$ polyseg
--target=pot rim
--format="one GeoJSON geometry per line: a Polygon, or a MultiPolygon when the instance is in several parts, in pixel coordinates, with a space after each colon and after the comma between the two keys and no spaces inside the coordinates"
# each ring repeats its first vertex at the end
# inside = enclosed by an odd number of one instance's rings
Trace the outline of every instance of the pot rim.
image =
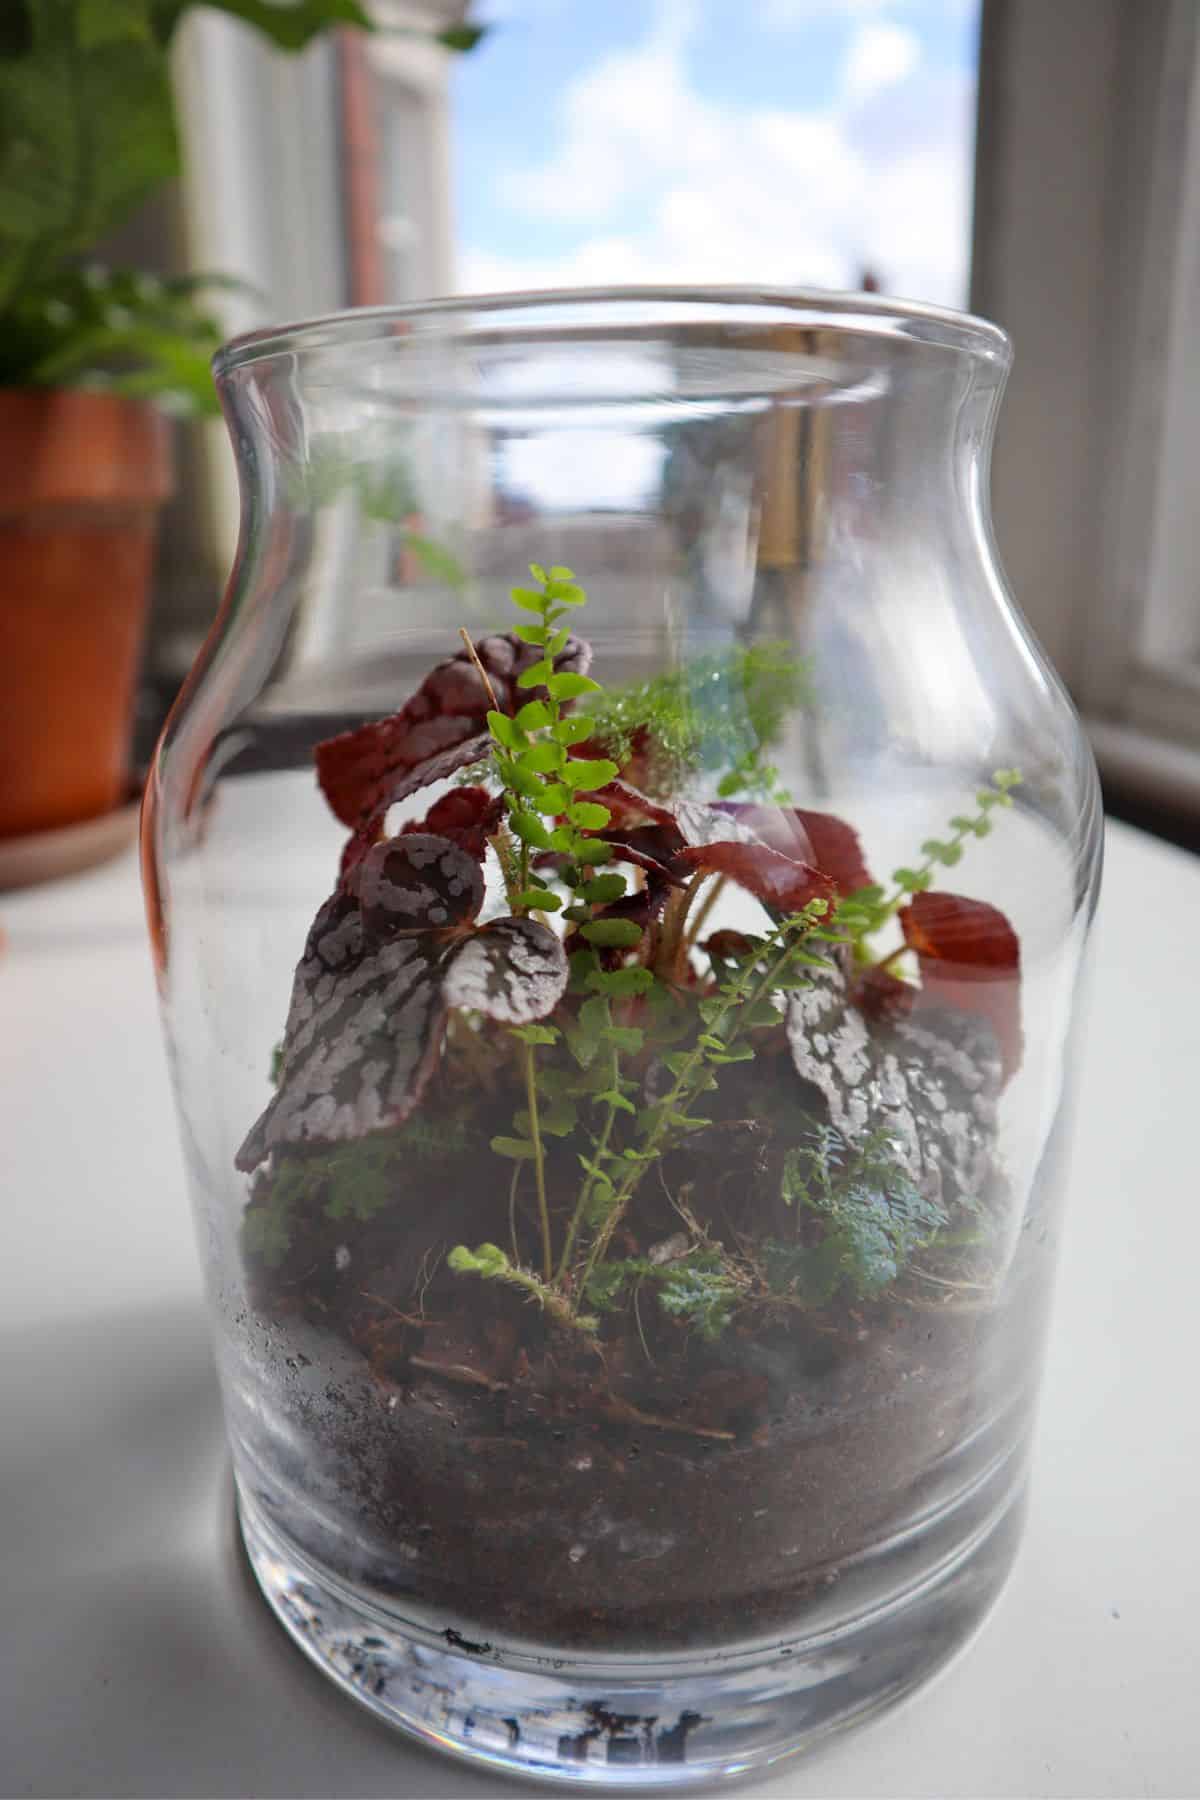
{"type": "Polygon", "coordinates": [[[49,385],[0,388],[0,517],[7,523],[26,513],[48,509],[98,506],[154,510],[169,498],[173,490],[171,421],[147,399],[94,388],[49,385]]]}
{"type": "Polygon", "coordinates": [[[1004,372],[1012,361],[1011,339],[998,325],[972,314],[921,302],[896,300],[877,294],[802,287],[761,287],[746,285],[623,285],[611,287],[559,288],[451,296],[420,302],[349,309],[262,328],[233,337],[213,357],[213,371],[218,383],[243,368],[283,355],[292,356],[405,335],[403,328],[462,317],[465,326],[473,315],[518,315],[502,321],[515,338],[523,326],[534,328],[541,313],[544,325],[598,324],[605,314],[629,328],[653,328],[700,319],[742,327],[826,329],[970,354],[1004,372]]]}

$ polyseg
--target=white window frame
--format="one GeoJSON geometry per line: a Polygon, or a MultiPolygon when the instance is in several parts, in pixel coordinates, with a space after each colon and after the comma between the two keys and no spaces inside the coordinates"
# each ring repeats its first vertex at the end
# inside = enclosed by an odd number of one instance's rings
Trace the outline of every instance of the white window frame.
{"type": "MultiPolygon", "coordinates": [[[[341,309],[351,303],[337,39],[327,33],[300,55],[283,54],[230,15],[200,8],[186,17],[173,47],[172,66],[184,153],[180,215],[185,267],[195,272],[219,271],[244,281],[248,293],[218,295],[216,306],[230,335],[269,321],[295,320],[341,309]]],[[[425,295],[450,293],[453,283],[447,71],[451,57],[428,39],[439,27],[463,23],[465,0],[372,0],[380,33],[362,38],[373,77],[399,103],[420,105],[429,145],[420,178],[422,246],[418,285],[425,295]]],[[[230,567],[236,547],[239,513],[236,472],[219,424],[207,427],[201,460],[206,537],[218,566],[230,567]]]]}
{"type": "Polygon", "coordinates": [[[1105,770],[1153,799],[1200,810],[1200,13],[1195,0],[983,0],[972,306],[1010,329],[1017,356],[995,451],[993,487],[997,540],[1016,595],[1081,708],[1105,770]]]}
{"type": "Polygon", "coordinates": [[[455,290],[451,188],[450,121],[446,53],[433,42],[386,30],[388,24],[411,27],[418,17],[429,35],[441,26],[462,23],[462,0],[444,0],[442,5],[415,6],[408,0],[373,0],[373,11],[384,29],[366,41],[367,56],[381,104],[411,113],[419,122],[420,165],[410,172],[411,217],[416,230],[415,289],[420,298],[449,295],[455,290]]]}
{"type": "MultiPolygon", "coordinates": [[[[1083,711],[1104,767],[1159,800],[1190,802],[1200,817],[1200,430],[1200,0],[983,0],[971,305],[1010,329],[1017,353],[994,458],[993,483],[997,539],[1017,597],[1083,711]]],[[[298,58],[280,56],[227,16],[198,9],[179,34],[176,69],[187,160],[183,206],[188,266],[242,275],[265,299],[227,303],[229,329],[340,307],[349,299],[341,181],[336,46],[327,38],[298,58]]],[[[445,55],[417,38],[381,35],[368,41],[373,76],[402,103],[419,105],[428,124],[429,165],[421,171],[423,285],[429,293],[452,291],[445,55]]],[[[210,510],[220,559],[229,562],[237,515],[230,458],[222,445],[208,457],[210,510]]],[[[462,17],[462,0],[376,0],[382,23],[430,26],[462,17]]]]}
{"type": "MultiPolygon", "coordinates": [[[[342,307],[348,294],[342,226],[335,45],[325,38],[298,56],[284,55],[230,15],[201,8],[185,17],[171,52],[183,154],[180,215],[184,262],[192,273],[220,272],[246,284],[246,293],[217,293],[214,306],[230,336],[271,320],[296,319],[342,307]]],[[[236,549],[240,514],[236,469],[219,422],[205,426],[200,460],[206,535],[217,567],[231,568],[236,549]]]]}

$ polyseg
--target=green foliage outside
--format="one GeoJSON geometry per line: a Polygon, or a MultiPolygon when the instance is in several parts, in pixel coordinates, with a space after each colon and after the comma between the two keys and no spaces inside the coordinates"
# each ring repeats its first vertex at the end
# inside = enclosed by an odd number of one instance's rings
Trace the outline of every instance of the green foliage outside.
{"type": "MultiPolygon", "coordinates": [[[[181,411],[215,413],[217,403],[207,365],[222,335],[203,297],[218,281],[165,283],[133,271],[90,271],[80,267],[100,240],[180,170],[180,151],[168,63],[169,46],[183,16],[199,3],[239,18],[284,51],[300,51],[323,31],[336,26],[371,27],[361,0],[58,0],[4,0],[0,12],[0,385],[102,385],[112,391],[155,398],[181,411]]],[[[463,26],[438,35],[449,50],[470,49],[481,33],[463,26]]]]}

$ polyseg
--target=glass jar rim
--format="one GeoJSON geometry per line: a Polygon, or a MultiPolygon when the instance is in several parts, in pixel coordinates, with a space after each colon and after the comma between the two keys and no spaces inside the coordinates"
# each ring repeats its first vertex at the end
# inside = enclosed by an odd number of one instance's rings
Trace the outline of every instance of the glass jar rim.
{"type": "Polygon", "coordinates": [[[449,296],[428,301],[348,309],[298,321],[264,327],[234,337],[218,351],[212,363],[216,379],[284,354],[292,356],[397,337],[396,327],[426,323],[435,330],[439,320],[490,314],[516,337],[519,322],[542,318],[548,326],[598,324],[625,311],[621,324],[650,328],[726,313],[729,325],[767,327],[784,325],[841,330],[849,335],[895,341],[965,353],[1005,370],[1012,360],[1011,341],[1001,327],[975,315],[922,302],[902,301],[869,292],[754,286],[624,285],[617,287],[566,288],[449,296]]]}

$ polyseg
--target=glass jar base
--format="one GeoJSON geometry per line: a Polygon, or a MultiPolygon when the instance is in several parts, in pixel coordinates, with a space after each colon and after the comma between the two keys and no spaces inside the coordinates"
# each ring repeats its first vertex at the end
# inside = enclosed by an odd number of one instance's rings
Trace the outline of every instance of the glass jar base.
{"type": "Polygon", "coordinates": [[[473,1644],[453,1631],[437,1633],[384,1611],[375,1601],[318,1568],[282,1536],[243,1484],[237,1499],[242,1533],[252,1570],[270,1606],[299,1647],[342,1688],[381,1718],[429,1746],[525,1779],[596,1787],[682,1790],[759,1771],[891,1706],[923,1684],[960,1650],[983,1620],[1004,1584],[1019,1542],[1025,1493],[1023,1476],[954,1554],[878,1607],[836,1629],[739,1654],[589,1659],[510,1657],[490,1644],[473,1644]]]}

